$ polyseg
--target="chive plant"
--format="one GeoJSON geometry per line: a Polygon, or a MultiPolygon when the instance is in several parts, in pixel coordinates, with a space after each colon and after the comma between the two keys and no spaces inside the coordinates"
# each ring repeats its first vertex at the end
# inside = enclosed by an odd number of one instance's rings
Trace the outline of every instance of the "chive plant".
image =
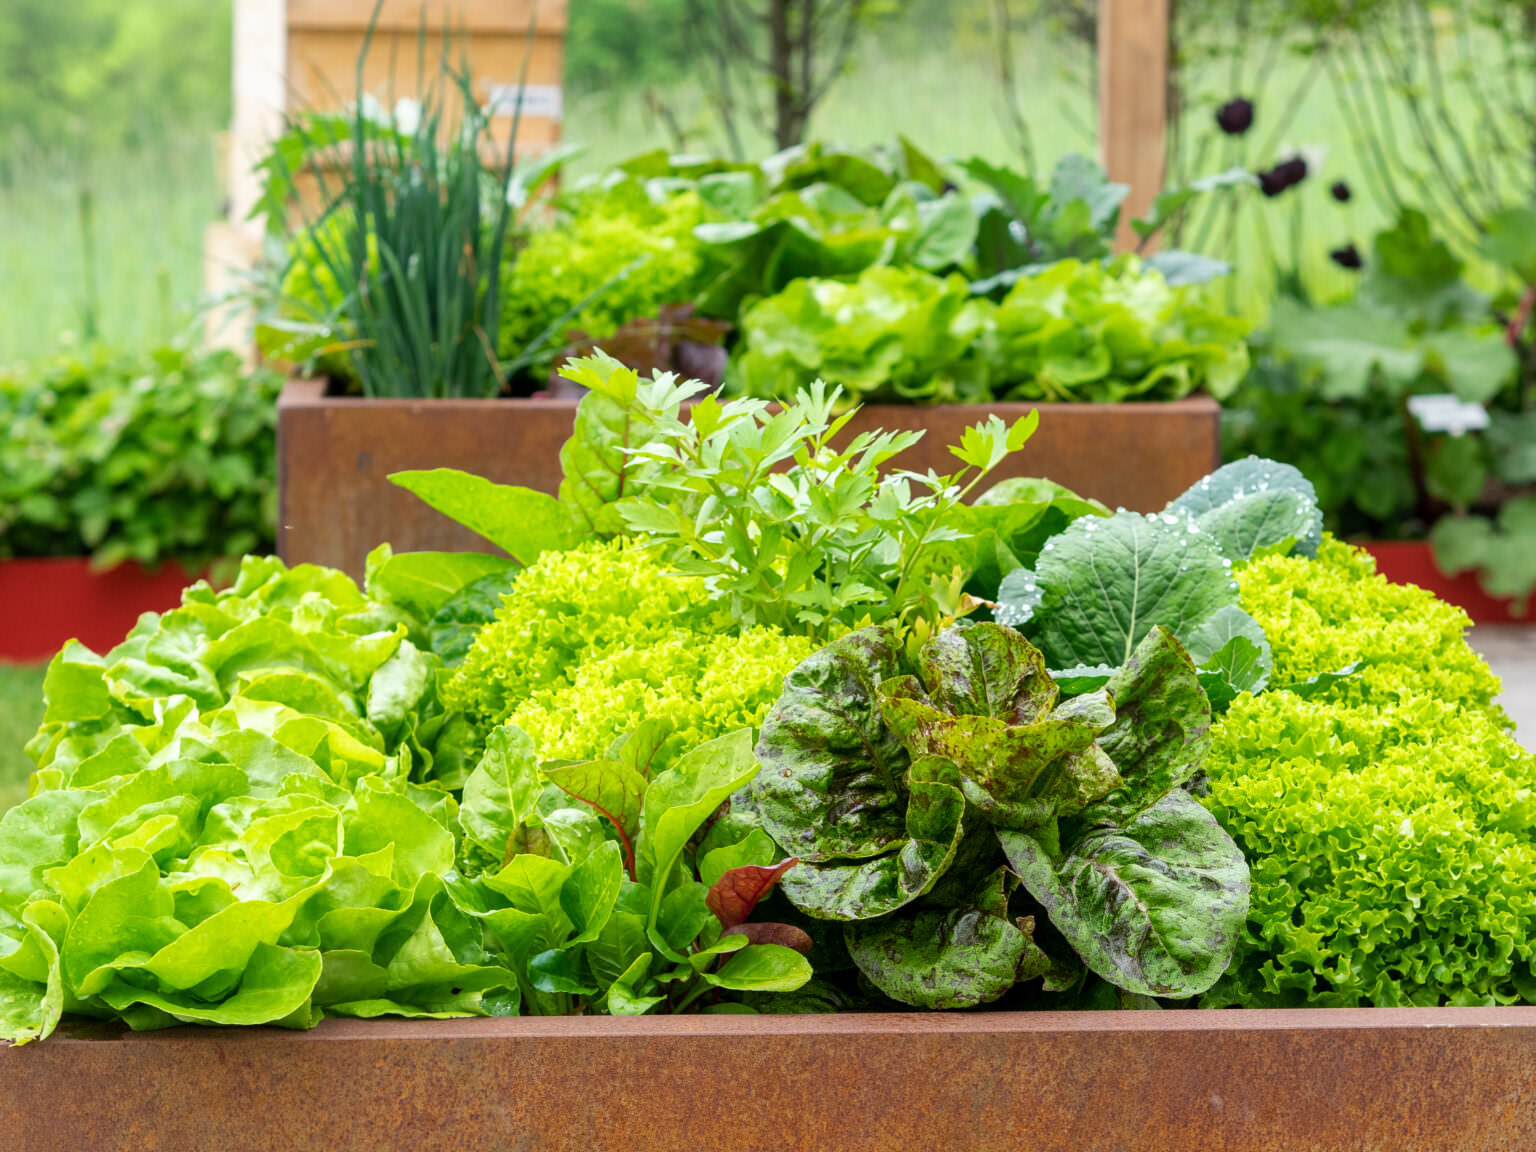
{"type": "MultiPolygon", "coordinates": [[[[487,398],[500,394],[505,381],[535,359],[540,349],[574,312],[560,318],[509,362],[499,362],[496,350],[504,277],[511,258],[517,199],[516,143],[521,116],[521,100],[514,112],[509,139],[501,144],[492,133],[493,110],[478,105],[468,67],[451,65],[446,44],[435,82],[425,85],[415,119],[383,113],[363,93],[363,70],[374,33],[370,26],[357,66],[358,98],[350,117],[313,117],[301,158],[320,175],[323,210],[305,220],[312,243],[308,281],[327,320],[350,337],[327,350],[345,352],[366,397],[487,398]]],[[[283,181],[292,196],[291,171],[283,181]]]]}

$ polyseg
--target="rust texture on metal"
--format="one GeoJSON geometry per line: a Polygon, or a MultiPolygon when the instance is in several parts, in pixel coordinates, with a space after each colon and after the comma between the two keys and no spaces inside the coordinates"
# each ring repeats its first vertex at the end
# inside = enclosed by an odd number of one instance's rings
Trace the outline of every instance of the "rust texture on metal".
{"type": "Polygon", "coordinates": [[[135,1035],[92,1024],[21,1049],[0,1050],[0,1129],[11,1152],[303,1152],[452,1151],[457,1152],[927,1152],[1084,1152],[1113,1149],[1140,1152],[1494,1152],[1536,1149],[1536,1008],[1124,1012],[326,1022],[313,1032],[189,1028],[135,1035]]]}
{"type": "MultiPolygon", "coordinates": [[[[559,450],[572,429],[576,402],[562,399],[401,401],[326,397],[321,381],[297,380],[289,383],[279,403],[279,552],[289,563],[316,562],[361,575],[368,550],[387,540],[397,550],[491,550],[481,538],[448,522],[412,495],[388,483],[389,473],[449,466],[497,480],[554,493],[561,477],[559,450]]],[[[995,411],[1011,420],[1038,406],[1042,425],[1025,449],[996,476],[1044,476],[1110,505],[1155,511],[1217,465],[1219,407],[1206,397],[1170,403],[1095,405],[1005,404],[943,407],[871,406],[862,410],[848,430],[927,428],[925,439],[894,461],[900,467],[946,473],[959,467],[946,446],[957,442],[964,427],[995,411]]]]}

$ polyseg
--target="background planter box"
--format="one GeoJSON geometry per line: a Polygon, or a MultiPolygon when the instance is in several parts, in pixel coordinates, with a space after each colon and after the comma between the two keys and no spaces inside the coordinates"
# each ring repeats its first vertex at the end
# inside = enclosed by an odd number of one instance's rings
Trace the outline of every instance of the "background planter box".
{"type": "Polygon", "coordinates": [[[1137,1152],[1454,1152],[1536,1148],[1536,1008],[1408,1009],[670,1017],[420,1021],[328,1021],[312,1032],[183,1029],[139,1035],[83,1024],[36,1045],[0,1051],[0,1127],[12,1147],[29,1152],[136,1152],[148,1148],[229,1152],[371,1152],[382,1149],[569,1152],[957,1152],[1083,1152],[1133,1149],[1137,1152]]]}
{"type": "Polygon", "coordinates": [[[0,560],[0,660],[19,663],[48,660],[72,637],[101,654],[120,642],[145,611],[166,611],[179,605],[182,590],[197,579],[172,562],[152,572],[135,563],[126,563],[106,571],[93,571],[86,557],[0,560]]]}
{"type": "MultiPolygon", "coordinates": [[[[327,396],[322,380],[291,380],[278,403],[279,553],[286,561],[323,563],[361,577],[367,551],[387,540],[398,550],[491,550],[487,543],[388,482],[387,475],[401,470],[451,467],[553,493],[560,481],[559,449],[571,432],[576,402],[568,399],[484,400],[370,400],[327,396]]],[[[927,428],[925,440],[896,459],[899,467],[947,472],[958,466],[947,450],[965,427],[996,411],[1009,421],[1039,407],[1042,427],[1024,450],[995,476],[1044,476],[1110,505],[1155,511],[1219,464],[1219,406],[1207,397],[1169,403],[1121,404],[1003,404],[925,408],[875,405],[863,409],[850,430],[927,428]]]]}
{"type": "Polygon", "coordinates": [[[1453,577],[1444,575],[1436,564],[1430,543],[1422,541],[1401,542],[1368,542],[1361,545],[1376,558],[1378,571],[1393,582],[1414,584],[1433,592],[1438,598],[1464,608],[1475,623],[1511,624],[1515,623],[1536,624],[1536,596],[1522,613],[1516,613],[1513,600],[1491,597],[1481,589],[1475,573],[1464,573],[1453,577]]]}

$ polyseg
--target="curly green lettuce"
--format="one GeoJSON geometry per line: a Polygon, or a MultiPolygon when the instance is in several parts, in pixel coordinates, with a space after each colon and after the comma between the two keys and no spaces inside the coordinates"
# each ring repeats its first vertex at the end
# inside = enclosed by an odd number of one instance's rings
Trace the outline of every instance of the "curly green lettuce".
{"type": "Polygon", "coordinates": [[[548,552],[518,575],[493,622],[481,629],[455,678],[445,687],[445,699],[489,729],[502,724],[536,690],[570,684],[573,671],[582,664],[628,647],[640,648],[674,635],[679,629],[718,632],[715,609],[710,606],[702,579],[676,576],[641,549],[624,541],[586,544],[568,551],[548,552]]]}
{"type": "Polygon", "coordinates": [[[1274,648],[1275,680],[1262,696],[1240,696],[1212,730],[1207,805],[1242,847],[1252,871],[1249,923],[1226,977],[1204,1000],[1206,1005],[1289,1006],[1487,1005],[1536,999],[1532,968],[1536,937],[1536,758],[1521,749],[1495,700],[1499,682],[1464,640],[1467,617],[1419,588],[1388,584],[1365,554],[1328,539],[1316,559],[1259,559],[1238,574],[1245,608],[1261,623],[1274,648]],[[1313,696],[1285,688],[1357,660],[1362,671],[1313,696]]]}
{"type": "Polygon", "coordinates": [[[699,291],[704,264],[701,247],[692,230],[704,220],[704,206],[696,192],[685,192],[658,203],[651,202],[637,183],[627,182],[611,188],[583,194],[570,218],[553,228],[534,232],[523,247],[507,255],[498,343],[500,356],[510,360],[538,338],[552,324],[600,289],[604,290],[553,334],[543,364],[554,360],[568,330],[581,330],[596,342],[612,335],[627,321],[656,315],[663,305],[690,302],[699,291]],[[614,276],[637,261],[641,262],[615,281],[614,276]]]}
{"type": "Polygon", "coordinates": [[[590,759],[602,757],[617,739],[648,719],[665,721],[673,728],[655,759],[665,765],[682,752],[734,730],[758,727],[782,690],[785,676],[816,649],[816,641],[759,627],[737,635],[709,636],[683,630],[640,646],[627,646],[578,665],[568,677],[535,692],[511,714],[511,721],[530,735],[547,759],[590,759]]]}

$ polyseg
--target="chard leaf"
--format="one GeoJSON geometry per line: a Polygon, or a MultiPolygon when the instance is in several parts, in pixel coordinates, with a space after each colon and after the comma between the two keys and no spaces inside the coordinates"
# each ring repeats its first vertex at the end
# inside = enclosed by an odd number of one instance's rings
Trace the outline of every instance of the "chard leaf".
{"type": "Polygon", "coordinates": [[[559,899],[562,910],[569,919],[577,933],[572,943],[583,943],[596,940],[610,917],[618,900],[624,876],[623,864],[619,844],[605,840],[591,853],[573,865],[561,887],[559,899]]]}
{"type": "Polygon", "coordinates": [[[885,854],[908,839],[902,812],[901,782],[910,758],[895,734],[888,729],[878,704],[879,684],[903,672],[900,641],[888,627],[869,627],[846,635],[806,659],[787,676],[783,694],[765,719],[756,752],[764,768],[754,784],[753,795],[765,828],[785,851],[807,861],[865,859],[885,854]]]}
{"type": "Polygon", "coordinates": [[[752,827],[742,839],[710,849],[708,839],[700,848],[701,855],[698,870],[701,881],[711,887],[730,871],[747,866],[768,867],[780,856],[778,848],[767,834],[759,827],[752,827]]]}
{"type": "Polygon", "coordinates": [[[1249,874],[1241,851],[1205,808],[1184,791],[1176,788],[1122,826],[1089,830],[1058,863],[1027,832],[997,832],[1010,865],[1033,897],[1046,909],[1052,923],[1094,973],[1121,988],[1145,995],[1183,998],[1199,994],[1212,986],[1226,968],[1248,910],[1249,874]]]}
{"type": "Polygon", "coordinates": [[[770,867],[750,865],[733,868],[725,873],[709,887],[705,905],[715,914],[723,928],[728,930],[742,924],[749,919],[758,902],[768,894],[786,872],[798,862],[794,857],[770,867]]]}
{"type": "Polygon", "coordinates": [[[1052,541],[1041,557],[1037,573],[1042,598],[1031,629],[1050,666],[1122,665],[1151,630],[1160,624],[1178,637],[1189,634],[1221,607],[1239,604],[1238,591],[1213,540],[1174,515],[1146,516],[1122,511],[1107,519],[1092,517],[1079,520],[1052,541]]]}
{"type": "Polygon", "coordinates": [[[752,730],[743,729],[700,745],[679,759],[651,782],[644,796],[638,852],[640,880],[654,887],[650,924],[654,928],[668,878],[691,837],[732,793],[749,783],[759,771],[751,749],[752,730]]]}
{"type": "Polygon", "coordinates": [[[635,771],[616,761],[589,761],[545,768],[543,772],[544,777],[565,792],[586,804],[609,822],[619,833],[623,840],[627,866],[634,867],[634,845],[638,836],[646,783],[635,771]]]}
{"type": "Polygon", "coordinates": [[[389,481],[412,492],[430,506],[506,551],[518,565],[527,566],[545,551],[564,551],[575,547],[587,536],[577,520],[559,501],[545,493],[518,486],[497,484],[485,478],[451,468],[393,473],[389,481]]]}
{"type": "Polygon", "coordinates": [[[804,929],[794,925],[772,922],[753,922],[736,925],[725,930],[723,937],[742,936],[751,944],[774,944],[791,948],[803,955],[808,955],[814,947],[814,941],[804,929]]]}
{"type": "Polygon", "coordinates": [[[615,1016],[643,1015],[664,1001],[666,997],[641,995],[639,991],[643,986],[654,954],[647,951],[637,957],[609,987],[606,996],[606,1002],[609,1014],[615,1016]]]}
{"type": "Polygon", "coordinates": [[[550,949],[535,956],[528,963],[529,980],[537,991],[554,994],[593,995],[600,991],[586,971],[581,948],[565,949],[550,949]]]}
{"type": "Polygon", "coordinates": [[[998,999],[1019,981],[1044,974],[1052,964],[1027,933],[1006,916],[1005,878],[999,873],[989,883],[998,893],[959,908],[922,910],[916,914],[848,925],[844,932],[849,951],[859,967],[882,992],[899,1001],[929,1010],[971,1007],[998,999]]]}
{"type": "Polygon", "coordinates": [[[811,980],[812,968],[806,958],[794,949],[776,944],[750,944],[733,953],[717,972],[703,974],[705,980],[712,985],[738,991],[779,992],[794,991],[811,980]]]}
{"type": "Polygon", "coordinates": [[[485,753],[465,784],[459,818],[465,834],[499,861],[507,860],[516,847],[519,834],[534,808],[537,797],[543,786],[538,770],[538,757],[532,739],[510,722],[492,731],[486,740],[485,753]]]}

